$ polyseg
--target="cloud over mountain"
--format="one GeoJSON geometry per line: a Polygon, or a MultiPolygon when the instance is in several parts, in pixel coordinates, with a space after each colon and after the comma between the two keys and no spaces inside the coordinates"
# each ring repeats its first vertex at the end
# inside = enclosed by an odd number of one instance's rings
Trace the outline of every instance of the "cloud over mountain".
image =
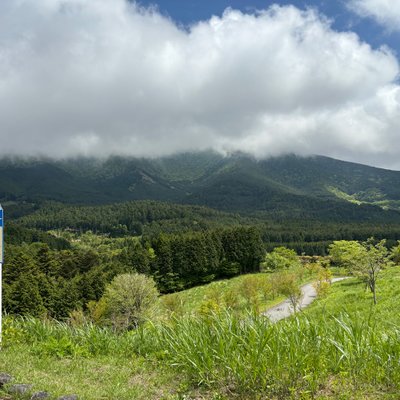
{"type": "Polygon", "coordinates": [[[222,17],[215,17],[184,29],[152,9],[145,9],[123,0],[3,0],[0,4],[0,154],[43,154],[58,157],[80,154],[95,155],[121,154],[144,155],[160,155],[180,151],[212,148],[223,151],[248,151],[260,157],[288,152],[321,154],[384,166],[400,168],[398,130],[400,122],[400,87],[396,82],[399,72],[398,61],[388,48],[373,49],[352,33],[334,31],[325,17],[312,10],[302,11],[294,7],[272,7],[255,15],[227,9],[222,17]]]}

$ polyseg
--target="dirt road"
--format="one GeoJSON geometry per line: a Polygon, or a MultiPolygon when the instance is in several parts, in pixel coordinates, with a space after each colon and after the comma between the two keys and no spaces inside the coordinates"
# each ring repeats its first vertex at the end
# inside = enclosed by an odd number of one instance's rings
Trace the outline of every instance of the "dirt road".
{"type": "MultiPolygon", "coordinates": [[[[291,305],[288,299],[262,313],[263,315],[268,316],[271,321],[275,322],[288,317],[294,313],[293,307],[291,305]]],[[[301,287],[302,295],[299,306],[298,306],[297,310],[301,310],[305,308],[311,304],[315,299],[317,295],[316,291],[311,282],[301,287]]],[[[347,277],[342,277],[340,278],[333,278],[332,283],[347,279],[347,277]]]]}

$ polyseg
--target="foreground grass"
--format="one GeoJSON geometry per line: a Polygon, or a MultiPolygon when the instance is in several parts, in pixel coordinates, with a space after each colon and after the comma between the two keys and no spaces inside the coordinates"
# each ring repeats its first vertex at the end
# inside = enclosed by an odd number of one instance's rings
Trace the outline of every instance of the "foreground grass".
{"type": "Polygon", "coordinates": [[[59,358],[43,355],[32,355],[30,346],[18,346],[18,348],[3,350],[0,359],[1,370],[10,372],[16,378],[15,382],[32,383],[35,390],[45,390],[56,396],[64,394],[77,394],[80,399],[143,399],[168,398],[168,394],[174,390],[168,382],[170,375],[160,372],[156,373],[139,358],[135,359],[121,359],[114,357],[98,357],[89,359],[83,358],[59,358]]]}
{"type": "Polygon", "coordinates": [[[1,368],[13,374],[18,381],[34,383],[35,387],[47,390],[55,394],[76,393],[83,399],[172,399],[189,398],[228,399],[232,398],[249,399],[274,399],[351,398],[368,399],[381,398],[394,399],[400,388],[400,329],[382,330],[372,318],[353,318],[349,315],[343,315],[330,321],[300,317],[272,324],[262,317],[250,314],[244,319],[226,312],[206,317],[185,317],[172,320],[168,324],[147,326],[131,335],[116,335],[88,327],[77,330],[58,324],[44,324],[36,320],[14,321],[12,325],[19,342],[6,345],[1,354],[1,368]],[[103,334],[109,339],[110,345],[104,346],[103,334]],[[198,387],[202,388],[203,394],[200,398],[198,387]]]}
{"type": "Polygon", "coordinates": [[[147,325],[136,331],[119,335],[90,325],[74,328],[64,324],[27,319],[8,319],[5,326],[5,345],[0,354],[0,369],[11,373],[21,382],[33,383],[38,390],[47,390],[55,394],[76,393],[83,399],[332,399],[397,399],[400,391],[400,329],[398,312],[400,267],[385,270],[378,284],[379,305],[371,311],[372,300],[361,284],[352,279],[333,285],[329,296],[316,302],[306,311],[291,319],[273,324],[255,312],[233,313],[222,308],[210,313],[193,315],[187,314],[173,317],[169,320],[147,325]]]}
{"type": "Polygon", "coordinates": [[[172,399],[179,390],[180,379],[175,372],[152,360],[147,360],[139,354],[137,347],[140,343],[140,338],[132,334],[117,335],[109,331],[89,325],[81,328],[73,328],[61,323],[29,319],[6,320],[4,345],[0,353],[0,370],[10,372],[15,378],[15,382],[33,384],[35,390],[45,390],[56,396],[68,393],[77,394],[80,399],[154,399],[159,398],[172,399]]]}
{"type": "Polygon", "coordinates": [[[340,380],[343,388],[347,387],[348,391],[369,389],[378,387],[389,395],[398,393],[400,378],[400,330],[396,329],[381,331],[372,319],[355,319],[348,315],[344,315],[327,323],[302,317],[276,324],[271,324],[263,318],[256,316],[241,320],[229,314],[211,317],[208,321],[197,319],[181,319],[170,325],[157,329],[156,333],[159,349],[163,348],[167,359],[190,376],[196,382],[212,387],[230,388],[230,394],[245,398],[256,397],[261,394],[274,398],[314,398],[322,391],[331,389],[330,379],[340,380]]]}

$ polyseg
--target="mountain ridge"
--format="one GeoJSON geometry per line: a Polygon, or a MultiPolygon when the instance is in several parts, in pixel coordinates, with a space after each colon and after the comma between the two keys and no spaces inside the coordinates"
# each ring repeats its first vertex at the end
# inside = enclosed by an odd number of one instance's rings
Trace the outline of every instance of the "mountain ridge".
{"type": "Polygon", "coordinates": [[[106,159],[84,158],[53,160],[47,158],[21,159],[0,159],[0,201],[32,202],[37,203],[49,200],[73,204],[105,204],[136,200],[152,200],[205,206],[225,211],[249,214],[263,212],[272,216],[300,218],[319,218],[323,215],[333,218],[349,218],[386,220],[392,218],[400,220],[400,172],[319,156],[306,157],[289,155],[258,160],[251,156],[241,153],[225,156],[212,152],[197,152],[152,159],[114,156],[106,159]]]}

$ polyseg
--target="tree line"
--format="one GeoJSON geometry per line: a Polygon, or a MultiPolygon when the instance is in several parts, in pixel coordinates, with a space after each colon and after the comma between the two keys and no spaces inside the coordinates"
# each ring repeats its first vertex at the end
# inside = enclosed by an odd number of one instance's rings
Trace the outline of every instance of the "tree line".
{"type": "MultiPolygon", "coordinates": [[[[349,223],[321,222],[313,220],[291,221],[287,219],[281,221],[272,219],[262,213],[246,216],[222,212],[199,206],[189,206],[153,201],[136,201],[102,206],[68,206],[57,203],[45,203],[35,212],[15,220],[15,224],[22,229],[45,231],[57,229],[83,233],[89,230],[99,234],[106,234],[112,237],[143,236],[151,240],[163,233],[176,234],[198,232],[242,226],[255,227],[259,230],[267,251],[282,245],[295,250],[298,254],[317,255],[326,255],[330,244],[334,241],[341,240],[354,240],[363,241],[372,236],[378,239],[386,238],[388,247],[395,245],[396,241],[400,236],[400,226],[395,223],[372,223],[367,221],[362,223],[349,223]]],[[[44,240],[34,240],[48,242],[50,238],[44,240]]]]}
{"type": "Polygon", "coordinates": [[[246,273],[259,271],[260,265],[264,255],[264,248],[258,231],[254,228],[237,227],[229,229],[205,232],[194,232],[182,235],[169,235],[161,234],[153,241],[152,246],[156,255],[155,262],[151,264],[151,273],[162,292],[171,292],[184,289],[193,286],[209,282],[217,278],[224,278],[246,273]]]}

